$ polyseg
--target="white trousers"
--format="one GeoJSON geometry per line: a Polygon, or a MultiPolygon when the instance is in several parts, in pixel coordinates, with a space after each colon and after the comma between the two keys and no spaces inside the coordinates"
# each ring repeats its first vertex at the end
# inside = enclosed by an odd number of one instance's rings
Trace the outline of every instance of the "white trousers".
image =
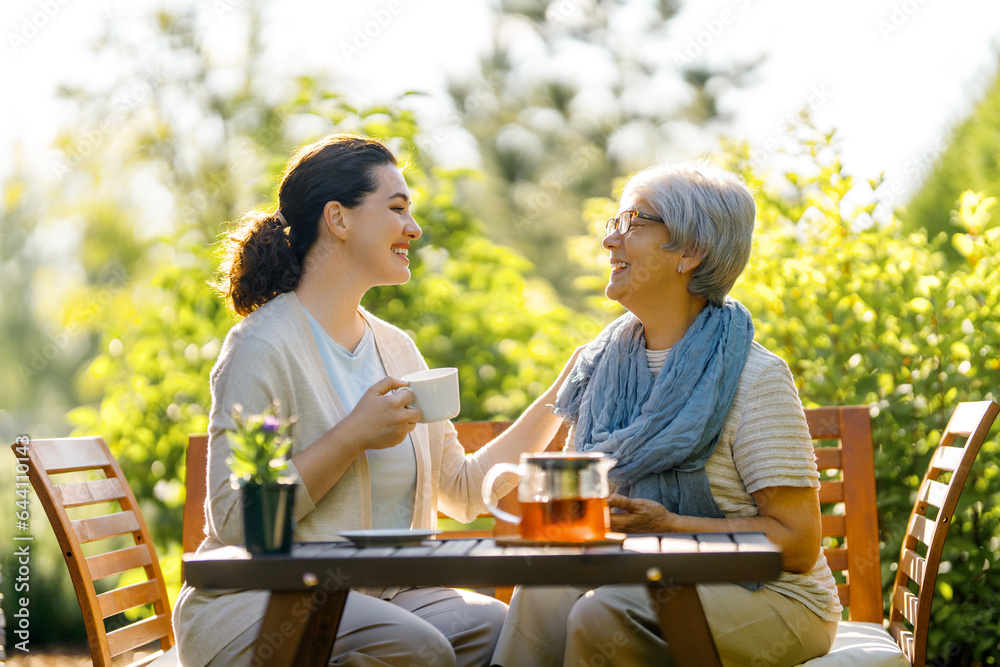
{"type": "MultiPolygon", "coordinates": [[[[383,600],[353,591],[349,593],[329,664],[356,667],[390,666],[396,667],[480,667],[488,665],[507,610],[506,605],[492,598],[463,590],[430,587],[404,590],[390,600],[383,600]]],[[[254,659],[253,648],[263,622],[259,621],[221,650],[210,663],[208,667],[253,666],[261,662],[254,659]]]]}
{"type": "MultiPolygon", "coordinates": [[[[492,661],[503,667],[598,667],[672,664],[649,593],[644,586],[605,586],[592,590],[575,587],[519,587],[516,591],[492,661]]],[[[766,588],[754,592],[734,584],[697,585],[698,593],[723,664],[727,667],[776,667],[795,665],[828,652],[836,633],[837,623],[824,621],[798,601],[766,588]]]]}

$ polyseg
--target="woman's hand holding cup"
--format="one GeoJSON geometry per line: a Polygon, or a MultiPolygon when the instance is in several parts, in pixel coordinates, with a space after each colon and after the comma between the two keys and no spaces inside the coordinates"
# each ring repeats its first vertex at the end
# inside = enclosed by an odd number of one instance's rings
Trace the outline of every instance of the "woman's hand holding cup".
{"type": "Polygon", "coordinates": [[[404,381],[389,377],[385,377],[374,384],[366,391],[350,413],[341,423],[350,427],[353,441],[359,443],[361,450],[384,449],[398,445],[411,432],[422,417],[420,410],[410,406],[414,397],[404,381]]]}

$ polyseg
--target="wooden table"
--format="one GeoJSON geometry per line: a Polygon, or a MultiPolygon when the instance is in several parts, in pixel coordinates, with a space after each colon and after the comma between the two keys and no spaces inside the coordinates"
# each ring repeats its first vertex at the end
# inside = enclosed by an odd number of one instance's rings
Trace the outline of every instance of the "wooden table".
{"type": "Polygon", "coordinates": [[[260,640],[257,656],[267,665],[326,665],[350,587],[413,586],[476,587],[510,585],[568,585],[647,584],[675,662],[680,666],[721,664],[693,584],[726,581],[764,581],[776,578],[780,571],[780,550],[760,533],[719,534],[631,536],[620,546],[500,546],[492,539],[428,541],[418,547],[358,547],[342,542],[296,544],[289,556],[251,557],[243,548],[233,547],[184,556],[187,581],[194,587],[214,589],[269,589],[272,593],[260,637],[282,637],[279,648],[260,640]]]}

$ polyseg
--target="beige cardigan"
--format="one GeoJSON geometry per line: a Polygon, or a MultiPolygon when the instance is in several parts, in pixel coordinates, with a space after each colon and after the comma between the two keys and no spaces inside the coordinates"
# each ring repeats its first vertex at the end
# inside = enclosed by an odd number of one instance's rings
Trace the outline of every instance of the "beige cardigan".
{"type": "MultiPolygon", "coordinates": [[[[247,413],[259,413],[279,397],[281,417],[295,415],[293,455],[314,442],[347,415],[325,369],[303,308],[293,292],[277,296],[231,329],[211,375],[212,406],[210,415],[205,538],[198,552],[244,542],[238,492],[231,488],[226,460],[230,449],[224,432],[234,426],[230,415],[233,405],[240,402],[247,413]]],[[[467,457],[450,422],[417,425],[411,435],[416,457],[416,494],[412,527],[434,529],[438,509],[461,521],[469,521],[486,510],[479,493],[483,478],[493,464],[486,447],[467,457]]],[[[182,665],[204,666],[222,648],[263,617],[268,593],[259,591],[198,591],[184,584],[175,606],[173,620],[182,665]]],[[[336,541],[338,531],[371,528],[371,503],[368,458],[360,455],[326,495],[314,505],[301,484],[295,493],[295,541],[336,541]]],[[[361,310],[370,327],[387,374],[396,378],[428,367],[412,340],[401,330],[361,310]]],[[[502,495],[512,487],[503,485],[494,489],[502,495]]],[[[302,481],[293,465],[290,473],[295,481],[302,481]]]]}

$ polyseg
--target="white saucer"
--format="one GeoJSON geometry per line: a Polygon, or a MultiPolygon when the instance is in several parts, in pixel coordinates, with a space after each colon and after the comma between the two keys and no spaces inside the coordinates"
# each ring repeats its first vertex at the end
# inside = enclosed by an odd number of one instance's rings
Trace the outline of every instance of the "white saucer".
{"type": "Polygon", "coordinates": [[[418,545],[428,538],[442,532],[438,530],[394,529],[371,529],[369,530],[354,530],[338,532],[338,535],[352,541],[355,545],[365,547],[393,547],[418,545]]]}

